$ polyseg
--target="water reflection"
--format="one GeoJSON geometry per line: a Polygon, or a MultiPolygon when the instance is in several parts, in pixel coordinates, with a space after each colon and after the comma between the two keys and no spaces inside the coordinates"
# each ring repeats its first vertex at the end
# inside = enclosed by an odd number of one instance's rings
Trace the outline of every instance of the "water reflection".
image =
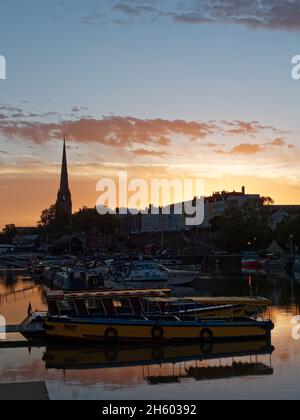
{"type": "MultiPolygon", "coordinates": [[[[158,399],[271,398],[300,398],[299,382],[300,374],[300,342],[294,341],[291,335],[291,318],[299,313],[300,293],[300,282],[285,273],[273,274],[260,272],[252,273],[231,273],[217,272],[206,274],[188,294],[214,296],[238,296],[261,295],[273,300],[274,306],[271,311],[271,317],[276,326],[272,334],[272,343],[263,341],[220,343],[200,345],[131,348],[127,347],[110,348],[104,347],[62,347],[53,345],[38,347],[25,344],[26,348],[0,348],[0,382],[9,382],[46,381],[52,399],[137,399],[141,398],[158,399]]],[[[0,313],[5,315],[10,324],[21,322],[26,315],[29,301],[34,309],[45,309],[45,287],[37,281],[30,279],[26,273],[18,270],[0,271],[0,313]]],[[[12,337],[19,341],[22,337],[12,337]]]]}
{"type": "Polygon", "coordinates": [[[43,357],[46,369],[61,369],[65,370],[88,369],[96,369],[149,365],[157,364],[162,365],[170,363],[174,365],[178,363],[187,362],[202,362],[208,360],[251,356],[270,355],[275,351],[270,342],[264,341],[252,341],[244,342],[210,343],[199,343],[191,345],[176,345],[160,347],[155,346],[141,347],[126,347],[122,346],[114,347],[99,346],[85,347],[73,347],[48,346],[43,357]]]}

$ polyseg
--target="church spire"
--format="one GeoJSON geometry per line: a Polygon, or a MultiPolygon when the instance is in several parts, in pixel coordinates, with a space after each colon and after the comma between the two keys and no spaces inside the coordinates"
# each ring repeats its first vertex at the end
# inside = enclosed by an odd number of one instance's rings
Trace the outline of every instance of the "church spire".
{"type": "Polygon", "coordinates": [[[63,150],[62,163],[61,170],[60,187],[58,192],[56,206],[56,213],[57,219],[62,220],[67,220],[72,214],[72,204],[71,193],[69,188],[68,173],[67,161],[66,144],[66,139],[64,135],[63,150]]]}
{"type": "Polygon", "coordinates": [[[64,135],[63,150],[62,164],[61,171],[60,191],[66,194],[69,190],[68,175],[67,161],[66,148],[66,139],[64,135]]]}

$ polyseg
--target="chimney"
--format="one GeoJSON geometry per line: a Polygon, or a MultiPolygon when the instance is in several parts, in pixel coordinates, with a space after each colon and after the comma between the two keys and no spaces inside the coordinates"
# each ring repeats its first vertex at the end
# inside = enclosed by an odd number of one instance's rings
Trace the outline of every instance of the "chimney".
{"type": "Polygon", "coordinates": [[[246,191],[245,187],[243,185],[242,190],[242,194],[245,195],[246,191]]]}

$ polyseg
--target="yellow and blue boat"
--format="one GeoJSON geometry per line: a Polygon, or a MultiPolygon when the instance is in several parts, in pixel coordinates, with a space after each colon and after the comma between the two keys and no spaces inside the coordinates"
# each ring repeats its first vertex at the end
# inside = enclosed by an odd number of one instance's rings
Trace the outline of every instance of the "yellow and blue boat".
{"type": "Polygon", "coordinates": [[[45,327],[47,337],[66,340],[87,341],[99,342],[108,341],[121,341],[125,342],[132,341],[155,341],[160,342],[167,341],[214,340],[251,339],[259,338],[263,339],[270,337],[274,324],[270,321],[257,321],[253,319],[247,319],[233,320],[223,319],[183,321],[179,318],[168,319],[153,319],[149,318],[139,319],[107,318],[74,317],[66,317],[55,316],[46,318],[45,327]]]}
{"type": "Polygon", "coordinates": [[[201,301],[190,299],[178,300],[166,297],[164,292],[150,291],[112,291],[64,294],[60,292],[49,292],[48,297],[48,304],[49,312],[45,321],[45,329],[47,337],[64,340],[101,342],[105,341],[132,342],[142,342],[153,341],[166,343],[171,341],[182,342],[197,340],[203,341],[264,338],[269,337],[274,326],[271,321],[257,320],[245,316],[245,308],[268,305],[269,301],[258,298],[240,298],[232,301],[222,298],[213,305],[211,301],[201,301]]]}

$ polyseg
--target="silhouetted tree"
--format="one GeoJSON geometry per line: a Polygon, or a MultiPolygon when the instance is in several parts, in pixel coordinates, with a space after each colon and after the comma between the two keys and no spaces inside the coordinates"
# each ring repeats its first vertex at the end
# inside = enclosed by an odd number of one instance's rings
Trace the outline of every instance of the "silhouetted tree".
{"type": "Polygon", "coordinates": [[[258,249],[265,248],[273,238],[271,229],[269,225],[269,211],[263,206],[258,206],[257,203],[250,201],[240,208],[233,207],[226,210],[224,215],[214,220],[213,225],[213,229],[216,233],[216,237],[218,244],[220,247],[229,251],[243,251],[251,249],[258,249]]]}
{"type": "Polygon", "coordinates": [[[12,241],[17,234],[18,233],[15,224],[8,224],[7,226],[6,224],[1,233],[1,242],[4,243],[11,244],[12,242],[12,241]]]}
{"type": "Polygon", "coordinates": [[[66,229],[69,224],[69,220],[60,220],[60,219],[56,217],[56,209],[55,205],[51,205],[49,208],[42,211],[40,219],[38,223],[39,228],[48,233],[63,233],[66,229]]]}
{"type": "Polygon", "coordinates": [[[99,215],[96,208],[90,208],[84,207],[74,214],[71,219],[71,228],[73,232],[79,232],[86,231],[95,230],[102,233],[114,233],[118,228],[120,224],[118,216],[109,214],[105,215],[99,215]]]}

